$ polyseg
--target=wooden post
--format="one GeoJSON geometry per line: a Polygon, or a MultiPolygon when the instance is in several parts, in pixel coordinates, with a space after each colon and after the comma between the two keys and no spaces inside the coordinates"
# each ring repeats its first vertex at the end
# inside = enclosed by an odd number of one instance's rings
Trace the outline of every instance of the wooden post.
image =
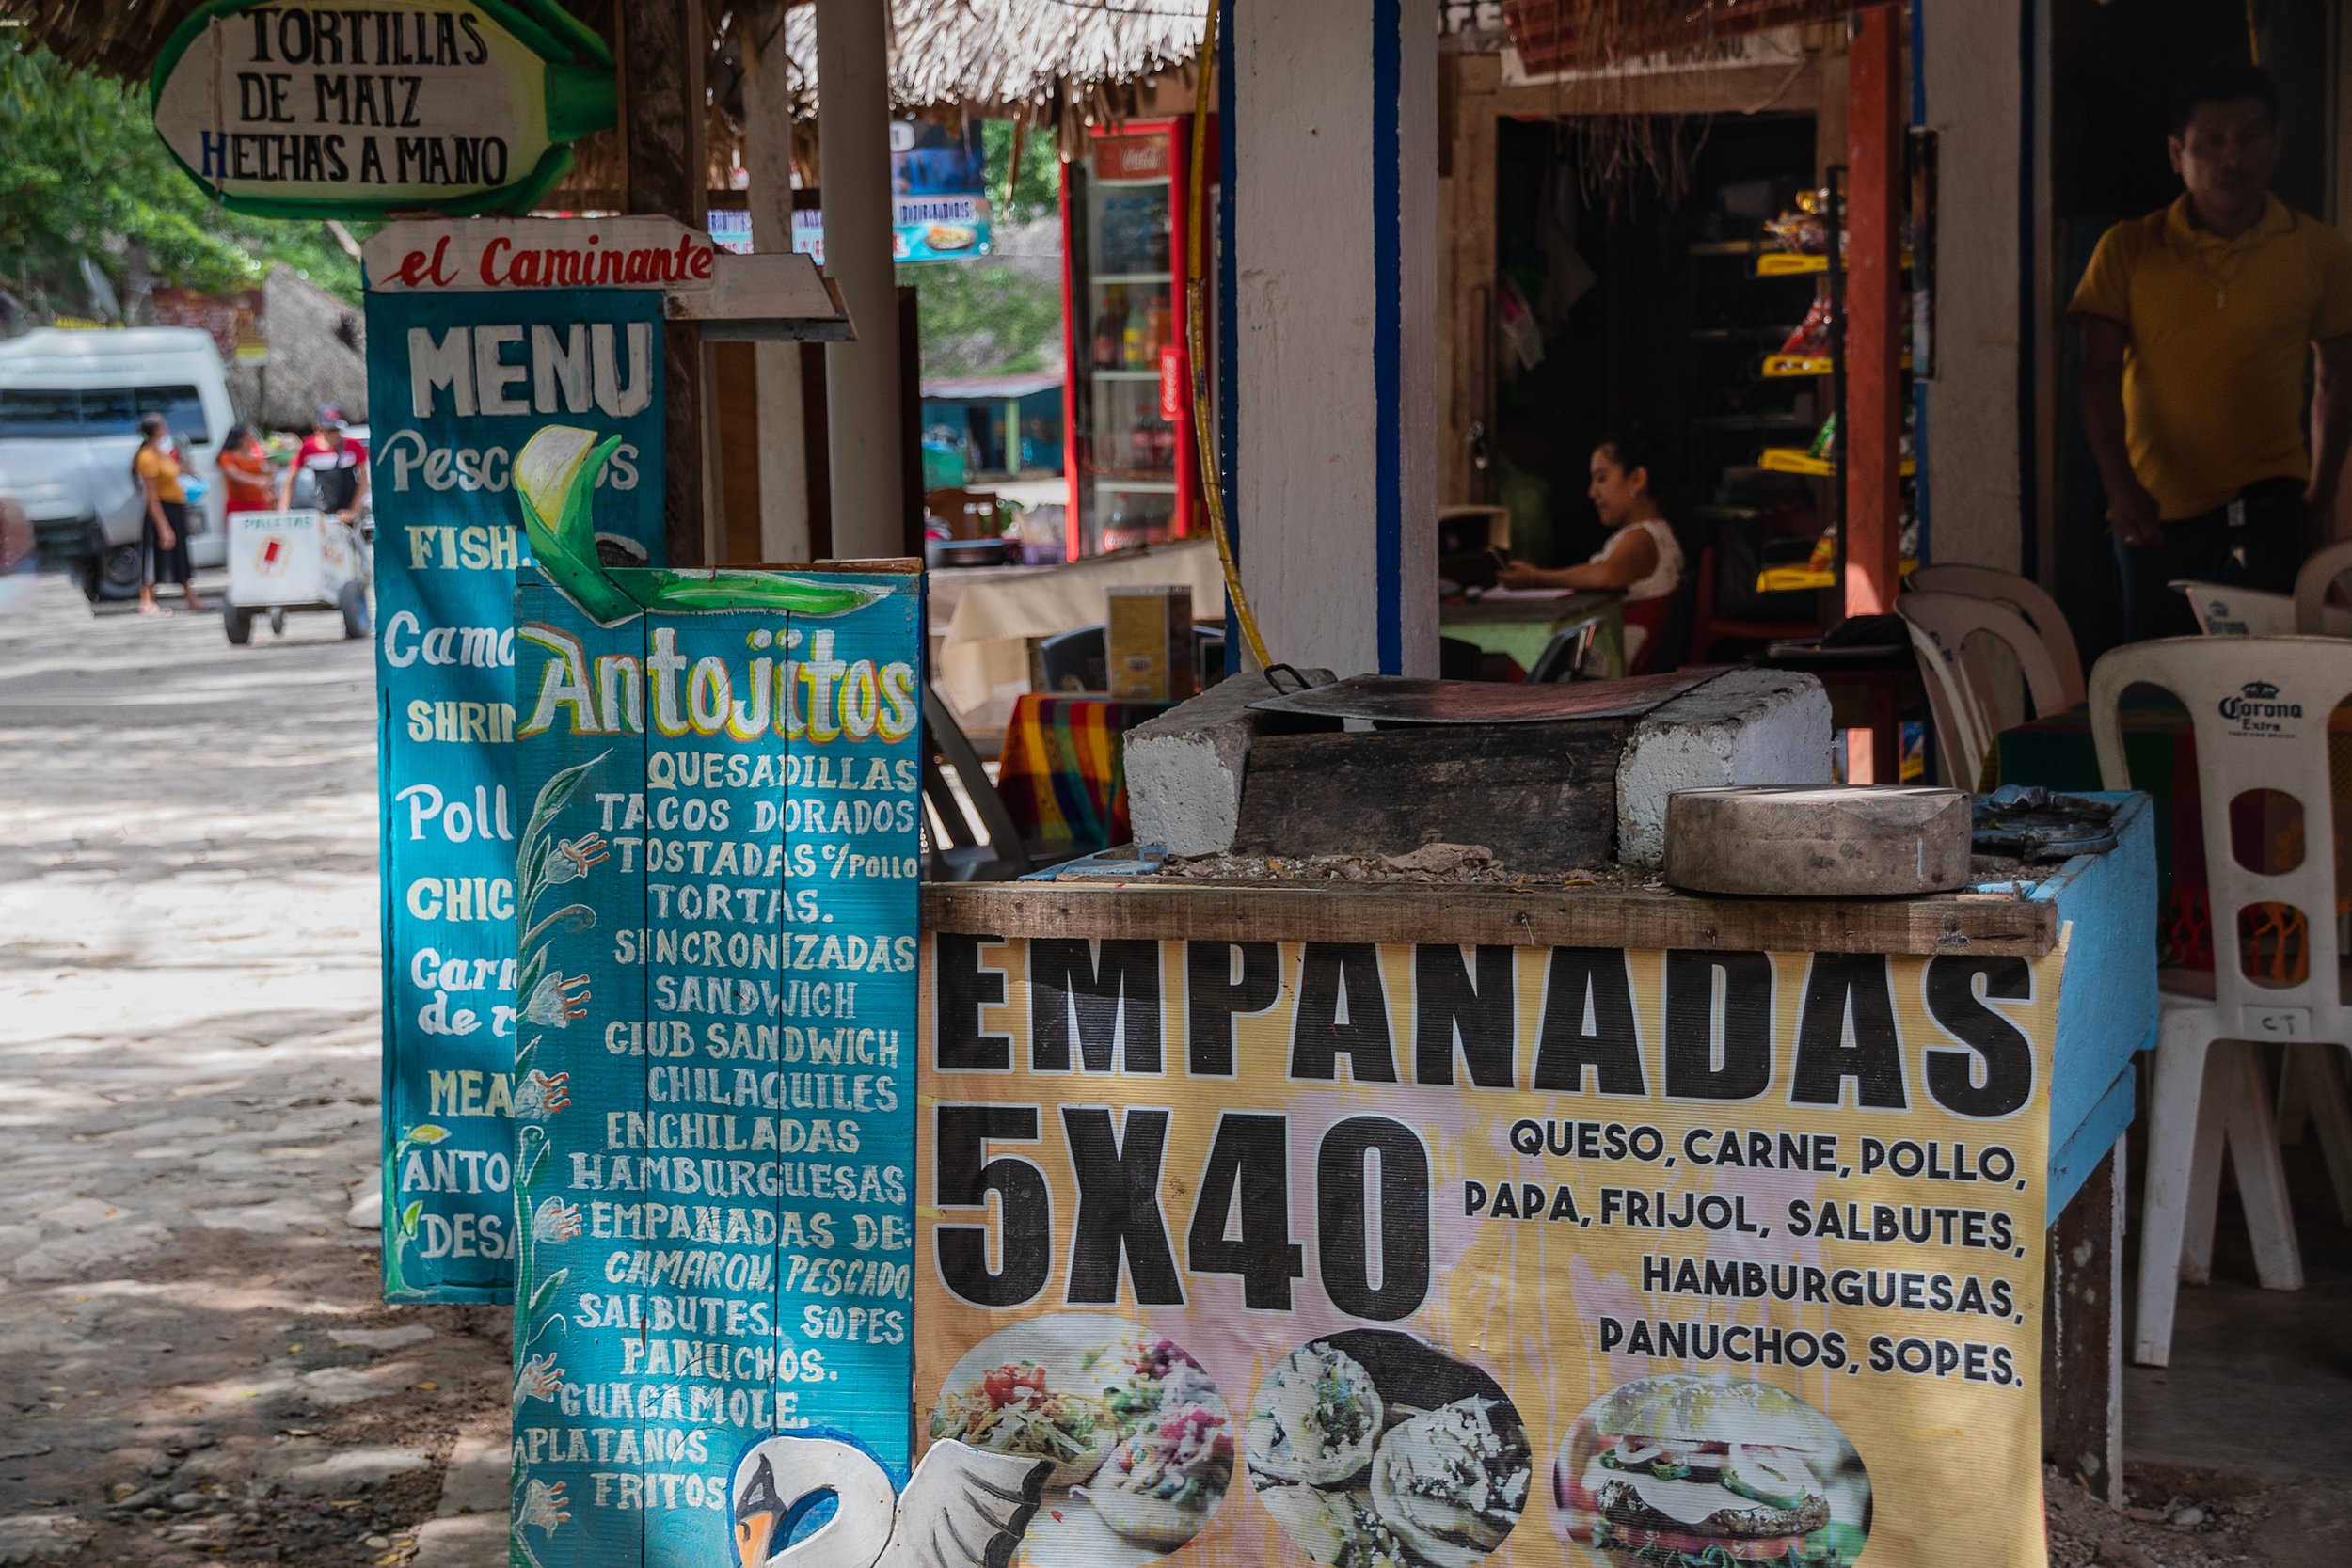
{"type": "Polygon", "coordinates": [[[844,559],[897,556],[904,547],[904,481],[901,466],[900,353],[893,251],[886,10],[874,0],[818,0],[819,152],[826,270],[839,283],[858,340],[826,347],[828,434],[834,487],[831,519],[834,553],[844,559]]]}
{"type": "MultiPolygon", "coordinates": [[[[707,226],[707,182],[704,63],[710,38],[700,0],[635,0],[619,8],[622,114],[627,172],[626,207],[632,213],[665,214],[697,230],[707,226]]],[[[714,561],[705,504],[705,379],[700,329],[673,322],[664,328],[664,358],[666,468],[664,485],[669,565],[703,565],[714,561]]]]}
{"type": "Polygon", "coordinates": [[[1493,443],[1495,266],[1499,55],[1443,55],[1440,62],[1441,104],[1440,152],[1439,203],[1447,218],[1439,235],[1439,306],[1447,323],[1442,440],[1438,495],[1443,503],[1488,501],[1494,493],[1491,471],[1477,465],[1480,448],[1493,443]]]}
{"type": "MultiPolygon", "coordinates": [[[[755,467],[758,476],[760,560],[776,562],[815,561],[810,527],[810,469],[800,361],[807,346],[791,342],[750,345],[755,367],[757,442],[752,453],[736,458],[755,467]]],[[[792,125],[786,85],[785,7],[782,0],[760,0],[737,15],[743,18],[744,159],[749,175],[748,202],[755,252],[787,252],[791,249],[792,182],[792,125]]]]}
{"type": "Polygon", "coordinates": [[[2125,1143],[2121,1139],[2087,1178],[2049,1232],[2047,1310],[2050,1317],[2046,1456],[2058,1469],[2115,1508],[2124,1503],[2122,1463],[2122,1243],[2125,1143]]]}
{"type": "Polygon", "coordinates": [[[1847,58],[1849,191],[1846,294],[1848,369],[1846,420],[1839,442],[1847,487],[1845,611],[1850,616],[1890,611],[1899,586],[1901,394],[1899,358],[1904,322],[1900,249],[1902,150],[1900,14],[1895,7],[1883,5],[1858,10],[1847,58]]]}

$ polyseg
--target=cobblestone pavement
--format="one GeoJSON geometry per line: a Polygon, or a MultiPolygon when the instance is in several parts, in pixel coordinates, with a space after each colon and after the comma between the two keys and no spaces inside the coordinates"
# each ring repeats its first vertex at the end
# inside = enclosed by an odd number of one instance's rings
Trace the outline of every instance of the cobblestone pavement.
{"type": "Polygon", "coordinates": [[[503,1308],[388,1309],[376,1297],[376,1233],[347,1223],[354,1198],[373,1181],[378,1100],[376,818],[371,649],[325,614],[290,617],[287,635],[231,649],[217,617],[94,617],[61,578],[44,578],[0,612],[0,1564],[62,1561],[188,1568],[199,1563],[454,1564],[427,1529],[461,1433],[476,1472],[499,1433],[507,1384],[503,1308]]]}

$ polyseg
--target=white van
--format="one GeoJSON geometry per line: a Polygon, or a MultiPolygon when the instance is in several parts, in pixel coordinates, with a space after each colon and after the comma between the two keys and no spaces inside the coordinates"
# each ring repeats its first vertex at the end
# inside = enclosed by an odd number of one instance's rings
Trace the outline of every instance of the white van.
{"type": "Polygon", "coordinates": [[[68,565],[91,601],[135,597],[143,576],[140,491],[131,472],[141,416],[152,411],[165,415],[187,472],[205,484],[201,504],[191,509],[190,555],[194,566],[217,568],[225,562],[224,491],[216,467],[219,446],[234,418],[216,344],[200,329],[163,327],[106,330],[40,328],[0,343],[0,467],[29,515],[44,563],[68,565]]]}

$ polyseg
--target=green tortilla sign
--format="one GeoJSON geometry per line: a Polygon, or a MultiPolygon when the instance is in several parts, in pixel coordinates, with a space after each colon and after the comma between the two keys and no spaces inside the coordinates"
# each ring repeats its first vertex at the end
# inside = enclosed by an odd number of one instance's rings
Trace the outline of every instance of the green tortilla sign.
{"type": "Polygon", "coordinates": [[[156,130],[183,169],[230,208],[265,216],[367,216],[398,211],[430,210],[454,215],[526,211],[571,167],[570,142],[616,122],[613,62],[604,42],[553,0],[379,0],[358,7],[213,0],[175,30],[156,67],[151,90],[156,130]]]}

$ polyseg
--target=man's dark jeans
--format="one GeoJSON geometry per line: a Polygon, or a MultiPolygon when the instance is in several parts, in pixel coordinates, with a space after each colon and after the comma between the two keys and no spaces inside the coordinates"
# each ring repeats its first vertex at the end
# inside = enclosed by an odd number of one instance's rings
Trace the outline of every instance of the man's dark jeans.
{"type": "Polygon", "coordinates": [[[2288,477],[2257,482],[2241,490],[2243,526],[2232,529],[2229,506],[2163,524],[2164,545],[2143,546],[2114,541],[2122,588],[2127,641],[2196,634],[2201,629],[2185,597],[2167,584],[2182,578],[2288,594],[2304,555],[2304,483],[2288,477]]]}

